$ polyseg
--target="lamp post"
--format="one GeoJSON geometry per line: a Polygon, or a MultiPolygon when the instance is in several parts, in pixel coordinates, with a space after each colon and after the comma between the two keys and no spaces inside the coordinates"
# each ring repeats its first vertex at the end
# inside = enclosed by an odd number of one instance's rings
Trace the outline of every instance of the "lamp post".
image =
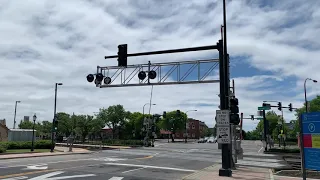
{"type": "MultiPolygon", "coordinates": [[[[187,123],[188,119],[187,117],[185,124],[185,143],[187,143],[187,136],[188,138],[187,131],[187,123]]],[[[198,110],[189,110],[187,111],[186,112],[186,116],[188,112],[192,111],[196,112],[198,110]]]]}
{"type": "Polygon", "coordinates": [[[32,145],[31,152],[35,151],[34,150],[34,134],[35,126],[35,122],[37,118],[36,114],[34,114],[33,119],[33,128],[32,141],[32,145]]]}
{"type": "Polygon", "coordinates": [[[307,80],[310,80],[314,82],[314,83],[318,83],[316,82],[318,81],[310,78],[306,78],[304,82],[304,89],[305,99],[306,113],[308,112],[308,105],[306,91],[306,84],[307,80]]]}
{"type": "Polygon", "coordinates": [[[56,115],[56,111],[57,95],[57,86],[59,85],[63,85],[63,83],[55,83],[55,93],[54,108],[54,116],[52,126],[52,131],[51,144],[51,148],[50,152],[54,152],[54,140],[55,132],[54,134],[55,128],[56,115]]]}
{"type": "Polygon", "coordinates": [[[22,101],[17,101],[15,102],[15,106],[14,119],[14,124],[13,129],[15,129],[16,123],[16,115],[17,107],[17,103],[20,103],[22,101]]]}

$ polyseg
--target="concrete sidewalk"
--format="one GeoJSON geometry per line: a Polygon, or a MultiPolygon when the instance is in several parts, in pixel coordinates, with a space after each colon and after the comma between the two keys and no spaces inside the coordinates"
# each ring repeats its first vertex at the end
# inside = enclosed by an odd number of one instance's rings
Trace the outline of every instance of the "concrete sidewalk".
{"type": "Polygon", "coordinates": [[[26,153],[8,154],[0,155],[0,160],[10,159],[25,158],[37,157],[50,156],[66,155],[75,154],[85,154],[92,153],[92,152],[85,149],[79,148],[75,148],[71,149],[73,150],[72,152],[68,152],[69,150],[69,148],[63,147],[55,147],[55,152],[51,153],[52,152],[34,153],[26,153]]]}
{"type": "Polygon", "coordinates": [[[275,176],[270,169],[263,168],[245,167],[239,167],[238,166],[236,170],[232,170],[232,177],[223,177],[219,176],[219,169],[221,168],[221,164],[217,165],[213,165],[189,175],[186,176],[181,179],[186,180],[229,180],[233,179],[252,180],[300,180],[301,178],[281,176],[275,176]]]}
{"type": "MultiPolygon", "coordinates": [[[[73,144],[73,147],[84,148],[100,148],[100,145],[96,144],[98,145],[84,144],[73,144]]],[[[112,146],[102,145],[101,147],[105,149],[107,148],[108,149],[129,149],[133,147],[128,146],[112,146]]],[[[67,148],[67,143],[56,143],[57,146],[66,146],[67,148]]]]}

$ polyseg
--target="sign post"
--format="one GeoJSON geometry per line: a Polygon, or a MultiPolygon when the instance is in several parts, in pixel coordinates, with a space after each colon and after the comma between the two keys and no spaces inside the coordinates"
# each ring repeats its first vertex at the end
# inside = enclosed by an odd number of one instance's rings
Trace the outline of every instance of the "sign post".
{"type": "Polygon", "coordinates": [[[313,112],[311,113],[306,113],[302,114],[300,118],[300,122],[302,123],[302,126],[300,126],[301,136],[302,134],[301,141],[301,152],[302,166],[301,166],[303,173],[303,179],[305,180],[306,178],[306,169],[315,170],[320,170],[320,163],[319,159],[320,155],[320,112],[313,112]]]}

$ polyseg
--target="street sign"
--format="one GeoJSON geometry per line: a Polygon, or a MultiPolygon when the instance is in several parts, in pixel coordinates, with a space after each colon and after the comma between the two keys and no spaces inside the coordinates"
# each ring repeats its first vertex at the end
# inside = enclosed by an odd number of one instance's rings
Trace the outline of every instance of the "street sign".
{"type": "Polygon", "coordinates": [[[303,132],[303,139],[304,141],[303,146],[304,150],[305,166],[306,169],[315,170],[320,170],[320,163],[319,159],[320,155],[320,112],[313,112],[311,113],[305,113],[301,115],[302,124],[303,132]]]}
{"type": "Polygon", "coordinates": [[[223,126],[219,127],[218,125],[217,130],[217,142],[221,144],[230,144],[231,141],[230,136],[230,127],[228,126],[223,126]]]}
{"type": "Polygon", "coordinates": [[[217,126],[229,126],[230,122],[230,110],[216,110],[216,115],[217,123],[216,121],[217,126]]]}
{"type": "Polygon", "coordinates": [[[270,110],[272,108],[268,106],[263,106],[265,107],[258,107],[258,110],[270,110]]]}

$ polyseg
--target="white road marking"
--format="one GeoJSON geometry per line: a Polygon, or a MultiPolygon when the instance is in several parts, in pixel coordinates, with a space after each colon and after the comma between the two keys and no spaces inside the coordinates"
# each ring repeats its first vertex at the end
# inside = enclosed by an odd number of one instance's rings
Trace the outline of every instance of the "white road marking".
{"type": "Polygon", "coordinates": [[[23,176],[18,176],[20,177],[15,177],[11,178],[1,179],[2,180],[19,180],[26,179],[29,177],[23,176]]]}
{"type": "Polygon", "coordinates": [[[260,153],[260,151],[265,147],[261,147],[259,151],[257,152],[260,153]]]}
{"type": "Polygon", "coordinates": [[[124,178],[122,177],[113,177],[108,180],[122,180],[124,178]]]}
{"type": "Polygon", "coordinates": [[[30,180],[55,180],[68,179],[75,178],[88,177],[97,176],[94,174],[88,174],[78,175],[68,176],[52,177],[53,176],[58,175],[64,173],[64,171],[56,171],[58,172],[53,172],[46,174],[36,177],[29,179],[30,180]],[[51,177],[53,178],[50,178],[51,177]]]}
{"type": "Polygon", "coordinates": [[[37,165],[33,165],[29,166],[28,165],[26,169],[39,170],[43,170],[48,169],[48,168],[47,164],[39,164],[37,165]]]}
{"type": "Polygon", "coordinates": [[[171,170],[178,171],[191,172],[195,172],[195,170],[185,169],[178,168],[164,167],[158,166],[142,165],[130,164],[114,163],[106,163],[104,164],[110,165],[121,166],[136,167],[141,167],[145,168],[158,169],[171,170]]]}
{"type": "Polygon", "coordinates": [[[139,168],[126,171],[125,171],[121,173],[126,173],[138,170],[145,169],[144,167],[140,168],[139,168]]]}

